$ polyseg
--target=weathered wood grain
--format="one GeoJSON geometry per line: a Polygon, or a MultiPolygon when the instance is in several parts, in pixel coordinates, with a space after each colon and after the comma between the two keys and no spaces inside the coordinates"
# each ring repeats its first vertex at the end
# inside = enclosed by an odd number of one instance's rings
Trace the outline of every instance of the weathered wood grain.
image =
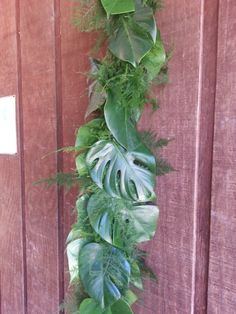
{"type": "Polygon", "coordinates": [[[236,2],[233,0],[227,1],[220,1],[218,26],[219,30],[218,45],[217,77],[216,98],[215,123],[214,151],[212,197],[211,226],[210,260],[208,303],[208,314],[231,314],[236,313],[236,210],[236,109],[235,103],[236,101],[236,2]]]}
{"type": "MultiPolygon", "coordinates": [[[[0,313],[15,313],[24,314],[24,285],[23,262],[22,218],[21,180],[20,159],[20,154],[10,156],[4,155],[0,155],[0,313]]],[[[17,78],[17,57],[16,14],[15,1],[1,0],[0,5],[0,96],[18,95],[17,78]]],[[[19,141],[19,128],[17,128],[18,134],[18,143],[19,141]]],[[[17,111],[19,109],[17,103],[17,111]]]]}
{"type": "MultiPolygon", "coordinates": [[[[79,31],[71,22],[76,9],[77,4],[66,0],[61,1],[60,9],[61,15],[61,23],[60,27],[61,31],[61,80],[62,118],[62,130],[61,147],[74,146],[76,131],[85,121],[84,117],[88,102],[88,88],[86,75],[90,67],[88,53],[93,46],[95,41],[94,35],[87,33],[80,33],[79,31]]],[[[72,225],[75,221],[75,204],[76,198],[79,192],[77,187],[68,193],[65,191],[63,199],[64,219],[64,240],[65,240],[72,225]]],[[[73,154],[63,154],[63,171],[68,172],[73,172],[75,168],[74,158],[73,154]]],[[[67,260],[65,257],[65,290],[68,290],[68,269],[67,260]]]]}
{"type": "MultiPolygon", "coordinates": [[[[150,118],[150,112],[145,115],[142,124],[142,128],[152,128],[161,136],[166,136],[174,139],[164,153],[178,171],[158,180],[157,190],[161,212],[160,222],[156,237],[148,247],[150,253],[148,261],[158,275],[158,284],[151,282],[147,283],[147,293],[145,293],[143,305],[137,307],[137,313],[146,313],[147,309],[151,313],[160,314],[179,313],[183,314],[198,313],[206,313],[206,299],[208,268],[209,219],[210,205],[211,169],[213,126],[216,52],[216,29],[209,27],[217,21],[217,1],[209,1],[201,2],[165,1],[165,8],[157,19],[164,39],[169,45],[174,44],[173,57],[169,65],[170,84],[160,91],[161,109],[150,118]]],[[[157,89],[155,96],[159,95],[157,89]]]]}
{"type": "MultiPolygon", "coordinates": [[[[198,1],[166,0],[164,9],[157,18],[164,40],[174,51],[170,66],[170,84],[163,89],[154,89],[154,94],[161,99],[161,110],[154,115],[150,110],[146,111],[141,123],[142,128],[155,130],[160,136],[174,138],[164,153],[178,171],[158,180],[157,190],[161,212],[160,224],[155,239],[145,247],[150,251],[148,262],[158,274],[159,282],[146,282],[146,292],[135,307],[135,314],[234,314],[236,310],[236,247],[235,243],[236,229],[235,207],[236,203],[236,111],[235,107],[236,95],[236,4],[234,0],[212,0],[198,1]],[[210,229],[210,262],[208,286],[209,242],[210,229]],[[213,179],[211,187],[213,153],[213,179]],[[210,201],[212,196],[212,201],[210,214],[210,201]]],[[[78,190],[68,193],[55,187],[47,190],[42,186],[34,186],[33,182],[41,178],[48,177],[60,170],[74,171],[74,159],[72,155],[51,155],[45,159],[41,158],[59,147],[74,145],[75,129],[84,123],[84,114],[88,103],[86,73],[89,68],[88,52],[94,43],[95,35],[79,33],[71,24],[73,3],[66,0],[43,1],[23,0],[10,1],[0,0],[0,96],[16,94],[18,98],[18,154],[14,156],[0,156],[0,313],[35,314],[54,313],[62,300],[68,283],[68,272],[67,263],[64,259],[64,241],[70,226],[74,221],[73,210],[78,190]]]]}
{"type": "Polygon", "coordinates": [[[21,0],[19,8],[20,12],[20,26],[22,77],[22,100],[21,107],[23,119],[23,133],[25,181],[25,215],[26,237],[27,281],[27,306],[25,311],[30,314],[54,313],[58,309],[59,303],[59,284],[58,275],[59,271],[58,252],[58,199],[56,188],[47,189],[42,185],[35,186],[34,182],[40,179],[49,177],[57,172],[57,159],[55,153],[43,159],[43,156],[57,149],[57,125],[55,69],[55,14],[53,1],[31,1],[21,0]]]}
{"type": "Polygon", "coordinates": [[[209,263],[209,248],[210,226],[211,194],[212,168],[212,153],[213,147],[214,125],[215,96],[216,76],[217,52],[217,46],[218,0],[207,0],[202,2],[201,21],[201,33],[200,42],[201,48],[199,59],[199,83],[198,114],[197,121],[198,135],[196,149],[195,188],[195,204],[194,209],[195,213],[195,224],[194,249],[195,251],[193,261],[194,264],[192,278],[193,279],[191,313],[204,314],[207,312],[208,267],[209,263]],[[214,25],[217,27],[212,27],[214,25]]]}

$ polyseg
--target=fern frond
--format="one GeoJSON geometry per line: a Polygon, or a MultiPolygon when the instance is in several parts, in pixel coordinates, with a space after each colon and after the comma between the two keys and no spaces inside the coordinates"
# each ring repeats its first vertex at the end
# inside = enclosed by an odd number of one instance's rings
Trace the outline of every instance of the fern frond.
{"type": "Polygon", "coordinates": [[[54,176],[49,178],[45,178],[37,181],[34,183],[35,185],[44,183],[47,184],[48,187],[50,187],[53,185],[57,185],[61,187],[63,186],[69,189],[70,189],[79,182],[77,182],[78,178],[77,175],[74,173],[67,173],[59,172],[54,176]]]}
{"type": "Polygon", "coordinates": [[[157,176],[161,176],[169,173],[173,171],[175,171],[175,170],[171,164],[169,162],[162,158],[156,158],[156,163],[157,169],[156,174],[157,176]]]}
{"type": "Polygon", "coordinates": [[[106,20],[106,16],[104,11],[99,0],[79,0],[79,4],[77,8],[76,7],[75,12],[72,23],[82,32],[87,32],[96,31],[104,28],[105,26],[106,20]]]}

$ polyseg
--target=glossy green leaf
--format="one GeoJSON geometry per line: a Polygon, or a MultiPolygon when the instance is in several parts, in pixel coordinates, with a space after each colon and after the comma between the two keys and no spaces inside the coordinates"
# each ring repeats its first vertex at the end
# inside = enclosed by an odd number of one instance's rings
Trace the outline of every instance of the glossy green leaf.
{"type": "Polygon", "coordinates": [[[79,258],[80,276],[81,280],[87,292],[103,309],[111,305],[121,298],[122,294],[127,288],[129,282],[130,272],[130,266],[123,252],[122,251],[111,246],[99,243],[90,243],[82,247],[79,258]]]}
{"type": "Polygon", "coordinates": [[[125,105],[118,102],[116,98],[114,93],[109,93],[107,101],[104,108],[104,113],[107,126],[114,137],[119,144],[123,146],[126,150],[131,151],[143,153],[147,156],[149,156],[149,160],[148,162],[150,170],[155,173],[156,171],[156,162],[155,158],[152,154],[142,142],[136,128],[136,125],[131,116],[130,111],[125,105]]]}
{"type": "Polygon", "coordinates": [[[166,61],[166,54],[162,41],[161,42],[160,32],[158,32],[156,43],[154,47],[148,53],[143,59],[142,62],[147,71],[148,80],[151,81],[158,75],[162,67],[165,65],[166,61]]]}
{"type": "Polygon", "coordinates": [[[130,111],[124,104],[119,103],[118,99],[116,98],[115,94],[110,92],[107,99],[104,109],[104,113],[107,126],[117,141],[128,150],[133,151],[138,149],[143,146],[139,136],[136,129],[136,125],[132,118],[130,111]],[[120,126],[123,125],[123,127],[120,126]]]}
{"type": "Polygon", "coordinates": [[[88,298],[81,303],[79,310],[79,313],[82,314],[133,314],[133,312],[129,304],[126,300],[119,300],[112,305],[113,306],[106,308],[108,309],[103,309],[96,303],[94,299],[88,298]]]}
{"type": "Polygon", "coordinates": [[[153,168],[152,159],[152,154],[151,156],[145,152],[128,152],[121,146],[115,142],[103,141],[98,141],[89,151],[86,157],[86,161],[90,172],[91,177],[95,183],[113,197],[124,198],[130,200],[138,201],[142,202],[154,200],[155,196],[154,188],[155,186],[155,174],[149,170],[153,168]]]}
{"type": "Polygon", "coordinates": [[[107,15],[111,15],[127,13],[132,12],[135,10],[135,5],[134,0],[101,0],[101,2],[107,14],[107,15]]]}
{"type": "Polygon", "coordinates": [[[156,206],[147,204],[140,204],[122,200],[123,199],[113,198],[102,191],[91,196],[88,202],[87,209],[91,225],[98,234],[106,241],[123,249],[124,244],[128,242],[139,243],[152,239],[155,233],[159,211],[156,206]]]}
{"type": "Polygon", "coordinates": [[[156,22],[155,19],[153,11],[150,7],[146,6],[143,6],[142,1],[143,0],[136,0],[135,12],[133,16],[135,22],[142,28],[148,32],[152,39],[154,43],[156,42],[157,30],[156,22]]]}
{"type": "Polygon", "coordinates": [[[99,131],[102,129],[103,124],[103,120],[101,119],[95,119],[80,127],[77,133],[75,147],[78,149],[84,149],[88,148],[97,141],[98,136],[97,136],[99,131]]]}
{"type": "Polygon", "coordinates": [[[114,35],[110,39],[109,48],[114,55],[120,59],[128,62],[135,66],[140,63],[143,57],[150,51],[154,44],[156,39],[156,25],[152,9],[149,7],[143,5],[141,0],[136,0],[135,14],[129,16],[125,16],[121,18],[121,23],[118,24],[117,28],[114,32],[114,35]]]}
{"type": "Polygon", "coordinates": [[[118,301],[111,306],[111,310],[112,314],[133,314],[133,312],[130,306],[125,300],[122,299],[118,301]]]}
{"type": "Polygon", "coordinates": [[[68,244],[67,247],[67,256],[69,269],[70,275],[70,282],[72,282],[76,279],[78,279],[79,273],[79,254],[80,250],[87,242],[86,240],[82,239],[76,239],[68,244]]]}

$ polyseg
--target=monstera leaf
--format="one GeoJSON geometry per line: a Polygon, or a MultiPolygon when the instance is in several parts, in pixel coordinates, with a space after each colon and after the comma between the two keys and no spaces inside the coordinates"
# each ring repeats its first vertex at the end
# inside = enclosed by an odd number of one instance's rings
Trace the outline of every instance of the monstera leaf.
{"type": "Polygon", "coordinates": [[[102,191],[91,196],[88,202],[87,209],[91,225],[98,234],[106,241],[121,248],[125,247],[124,243],[140,243],[152,239],[155,233],[159,211],[156,206],[147,204],[140,204],[122,200],[122,199],[113,198],[102,191]]]}
{"type": "Polygon", "coordinates": [[[155,42],[157,29],[153,13],[153,10],[149,7],[143,5],[141,0],[136,0],[135,13],[131,15],[121,17],[121,23],[118,24],[117,28],[114,32],[114,35],[110,39],[109,48],[114,55],[120,59],[128,62],[135,66],[140,63],[142,59],[153,46],[155,42]]]}
{"type": "Polygon", "coordinates": [[[80,249],[89,241],[87,241],[83,239],[76,239],[68,244],[67,247],[67,253],[68,263],[70,275],[70,282],[72,282],[79,277],[79,255],[80,249]]]}
{"type": "Polygon", "coordinates": [[[135,10],[135,5],[134,0],[101,0],[101,2],[108,16],[109,15],[121,14],[125,13],[132,12],[135,10]]]}
{"type": "Polygon", "coordinates": [[[81,303],[79,311],[80,314],[133,314],[133,312],[129,305],[126,301],[121,299],[116,302],[110,307],[104,310],[105,309],[101,309],[101,308],[93,299],[89,298],[87,299],[86,299],[81,303]]]}
{"type": "Polygon", "coordinates": [[[117,143],[102,140],[97,142],[89,151],[86,157],[86,161],[90,172],[91,177],[96,184],[101,188],[105,189],[106,192],[113,197],[124,198],[130,200],[138,201],[142,202],[154,200],[155,198],[154,188],[155,184],[155,174],[151,171],[153,164],[149,161],[153,159],[145,152],[129,152],[127,151],[117,143]]]}
{"type": "Polygon", "coordinates": [[[102,309],[111,305],[121,298],[123,292],[127,289],[130,275],[130,266],[123,252],[120,250],[108,245],[100,243],[90,243],[82,247],[84,248],[80,252],[79,260],[80,276],[82,282],[88,294],[99,304],[102,309]]]}

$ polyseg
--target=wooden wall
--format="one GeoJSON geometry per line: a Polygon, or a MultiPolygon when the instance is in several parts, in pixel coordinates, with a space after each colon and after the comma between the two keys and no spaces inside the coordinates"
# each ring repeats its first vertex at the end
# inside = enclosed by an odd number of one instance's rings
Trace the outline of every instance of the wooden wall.
{"type": "MultiPolygon", "coordinates": [[[[165,0],[165,9],[156,17],[167,47],[173,48],[173,57],[169,65],[170,83],[166,88],[156,92],[161,102],[161,109],[153,115],[148,109],[143,116],[141,126],[155,130],[161,135],[174,139],[164,153],[178,171],[158,180],[158,191],[161,216],[158,231],[154,240],[146,246],[150,252],[148,261],[158,274],[159,283],[146,282],[146,292],[135,308],[136,314],[236,314],[236,99],[236,0],[203,0],[199,1],[165,0]]],[[[58,171],[74,168],[72,157],[53,154],[43,158],[46,154],[66,145],[73,145],[75,129],[84,123],[84,114],[87,103],[85,71],[89,68],[88,53],[94,42],[93,35],[78,33],[70,23],[72,0],[0,0],[0,96],[17,95],[17,107],[18,153],[14,155],[0,155],[0,314],[54,314],[64,296],[68,278],[66,260],[64,256],[64,241],[73,219],[72,211],[75,200],[75,191],[68,193],[54,187],[47,190],[42,186],[32,185],[38,179],[47,177],[58,171]]]]}

